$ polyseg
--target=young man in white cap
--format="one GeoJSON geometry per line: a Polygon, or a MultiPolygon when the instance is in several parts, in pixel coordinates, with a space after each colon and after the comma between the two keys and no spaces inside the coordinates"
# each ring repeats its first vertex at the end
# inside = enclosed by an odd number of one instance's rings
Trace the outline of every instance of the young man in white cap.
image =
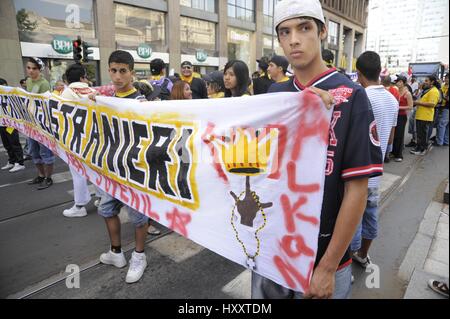
{"type": "Polygon", "coordinates": [[[279,92],[286,91],[295,92],[314,87],[328,91],[334,96],[335,102],[331,126],[324,194],[316,261],[310,284],[304,295],[283,287],[253,272],[252,281],[252,298],[335,298],[340,299],[349,298],[351,290],[351,258],[349,246],[364,212],[367,197],[368,179],[382,174],[382,155],[378,140],[374,118],[367,95],[362,87],[358,86],[334,68],[329,69],[322,60],[321,51],[321,41],[327,39],[327,31],[320,0],[283,0],[276,6],[274,19],[279,42],[294,71],[294,77],[286,82],[273,84],[268,92],[279,92]]]}

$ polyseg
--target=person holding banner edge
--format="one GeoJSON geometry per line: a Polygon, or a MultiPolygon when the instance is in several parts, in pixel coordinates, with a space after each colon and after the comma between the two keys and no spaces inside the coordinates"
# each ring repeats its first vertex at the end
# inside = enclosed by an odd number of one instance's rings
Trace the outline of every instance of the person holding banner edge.
{"type": "MultiPolygon", "coordinates": [[[[25,169],[24,163],[23,152],[19,137],[19,132],[15,129],[11,127],[6,127],[0,126],[0,136],[5,149],[6,149],[8,156],[8,162],[5,166],[1,167],[1,170],[7,170],[11,173],[18,172],[25,169]]],[[[0,85],[4,86],[8,85],[7,81],[0,77],[0,85]]]]}
{"type": "MultiPolygon", "coordinates": [[[[65,88],[61,95],[61,98],[73,101],[78,101],[89,96],[90,94],[94,94],[96,91],[88,86],[87,70],[80,64],[72,64],[66,71],[66,76],[69,86],[65,88]]],[[[82,176],[71,166],[69,166],[73,182],[74,192],[74,200],[75,202],[74,206],[63,211],[63,215],[66,217],[83,217],[87,216],[87,212],[85,206],[90,202],[91,198],[86,179],[82,176]]]]}
{"type": "Polygon", "coordinates": [[[334,68],[329,69],[322,60],[321,51],[321,42],[327,38],[327,30],[322,8],[319,0],[284,0],[277,4],[274,19],[279,42],[294,71],[294,77],[286,82],[273,84],[268,92],[299,92],[314,87],[330,92],[335,100],[333,117],[330,129],[330,141],[328,151],[329,156],[321,217],[319,240],[316,261],[309,287],[304,294],[285,288],[255,273],[252,276],[252,298],[260,299],[271,298],[275,299],[328,298],[344,299],[349,298],[351,291],[351,258],[349,248],[351,241],[364,212],[367,196],[368,178],[382,175],[382,154],[377,142],[377,137],[374,116],[369,103],[367,95],[361,87],[356,85],[334,68]]]}

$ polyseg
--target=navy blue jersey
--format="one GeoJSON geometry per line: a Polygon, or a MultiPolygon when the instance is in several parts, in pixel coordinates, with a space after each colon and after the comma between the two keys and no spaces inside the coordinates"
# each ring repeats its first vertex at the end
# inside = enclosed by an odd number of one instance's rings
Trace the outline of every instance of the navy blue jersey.
{"type": "MultiPolygon", "coordinates": [[[[343,198],[345,182],[357,178],[369,178],[381,175],[383,171],[382,156],[375,120],[366,92],[362,87],[354,83],[345,76],[334,69],[330,69],[314,79],[306,86],[301,85],[295,78],[283,83],[276,83],[271,86],[269,93],[280,92],[292,92],[301,91],[310,86],[316,87],[330,92],[334,97],[336,102],[331,123],[323,203],[321,214],[321,224],[316,262],[317,266],[325,252],[331,239],[343,198]]],[[[351,259],[349,249],[341,260],[340,266],[348,264],[351,259]]]]}

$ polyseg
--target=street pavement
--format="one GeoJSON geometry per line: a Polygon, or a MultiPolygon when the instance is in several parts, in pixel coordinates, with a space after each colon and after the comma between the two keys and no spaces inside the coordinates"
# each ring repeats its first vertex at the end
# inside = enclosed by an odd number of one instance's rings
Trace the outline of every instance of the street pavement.
{"type": "MultiPolygon", "coordinates": [[[[137,284],[125,284],[126,268],[120,269],[98,263],[98,256],[109,249],[109,242],[104,222],[97,214],[92,200],[88,207],[88,217],[72,220],[62,216],[62,211],[72,206],[72,182],[66,165],[58,159],[55,171],[55,186],[43,191],[37,191],[35,187],[26,184],[36,173],[31,162],[26,162],[27,170],[14,174],[0,171],[0,276],[0,298],[117,298],[184,299],[223,298],[238,299],[250,297],[250,271],[172,232],[161,225],[156,226],[163,231],[160,236],[149,236],[146,247],[146,253],[149,265],[143,277],[137,284]],[[81,269],[80,288],[66,288],[66,267],[71,264],[78,265],[81,269]]],[[[352,298],[390,298],[399,299],[404,297],[408,281],[400,278],[398,271],[418,231],[426,210],[442,183],[448,179],[448,148],[434,148],[426,158],[415,157],[405,152],[405,162],[386,164],[382,185],[382,194],[379,238],[375,241],[370,253],[373,261],[381,270],[380,287],[371,289],[366,287],[366,280],[370,274],[353,264],[353,272],[355,276],[352,298]]],[[[133,228],[124,217],[122,227],[122,243],[128,260],[133,249],[133,228]]],[[[6,153],[0,146],[0,163],[6,163],[6,153]]]]}

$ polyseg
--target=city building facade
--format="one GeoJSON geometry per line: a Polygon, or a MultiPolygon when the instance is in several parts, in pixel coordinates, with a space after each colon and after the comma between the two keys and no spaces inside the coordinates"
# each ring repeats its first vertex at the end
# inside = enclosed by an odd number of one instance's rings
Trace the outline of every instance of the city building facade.
{"type": "Polygon", "coordinates": [[[391,72],[403,72],[408,70],[409,63],[432,62],[440,62],[448,65],[449,61],[449,0],[399,0],[395,1],[371,0],[369,7],[367,49],[380,53],[383,65],[391,72]]]}
{"type": "MultiPolygon", "coordinates": [[[[0,56],[3,62],[0,66],[0,75],[16,85],[23,76],[27,57],[41,57],[49,68],[44,75],[53,83],[60,79],[67,66],[72,63],[72,42],[78,35],[94,49],[93,58],[87,65],[89,76],[97,85],[109,83],[107,57],[116,49],[126,50],[134,56],[136,63],[135,67],[138,78],[146,78],[150,73],[150,61],[156,57],[165,60],[168,72],[179,72],[181,61],[188,60],[193,63],[197,72],[202,74],[221,68],[231,59],[239,59],[248,63],[251,73],[257,69],[256,60],[264,55],[283,54],[277,40],[273,25],[274,2],[279,0],[72,0],[52,1],[48,0],[2,0],[0,4],[0,20],[3,26],[0,30],[0,40],[4,45],[0,46],[0,56]]],[[[335,52],[335,65],[344,68],[349,72],[354,71],[354,60],[365,49],[368,0],[322,0],[329,36],[322,46],[335,52]]]]}

